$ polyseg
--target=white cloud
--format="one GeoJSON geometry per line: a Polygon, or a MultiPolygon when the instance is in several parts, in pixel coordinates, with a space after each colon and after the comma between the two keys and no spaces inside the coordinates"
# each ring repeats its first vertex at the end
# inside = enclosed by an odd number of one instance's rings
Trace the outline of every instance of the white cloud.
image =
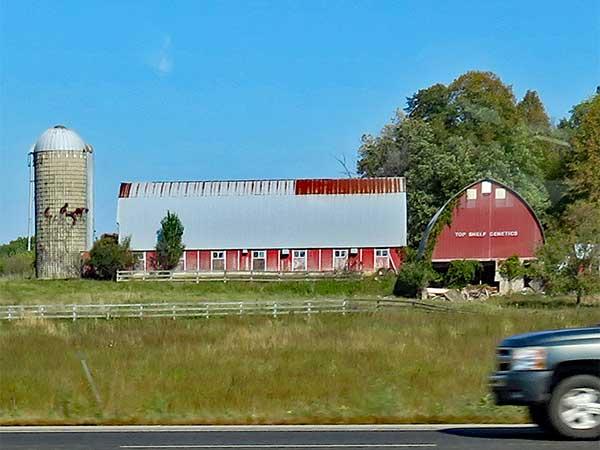
{"type": "Polygon", "coordinates": [[[159,75],[163,76],[167,75],[172,71],[173,67],[173,61],[171,55],[171,36],[168,34],[163,37],[162,45],[156,57],[151,65],[157,71],[159,75]]]}

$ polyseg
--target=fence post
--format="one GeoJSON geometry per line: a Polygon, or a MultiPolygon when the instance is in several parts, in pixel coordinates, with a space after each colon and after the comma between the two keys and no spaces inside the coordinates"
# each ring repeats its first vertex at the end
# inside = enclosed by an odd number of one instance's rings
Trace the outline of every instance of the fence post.
{"type": "Polygon", "coordinates": [[[8,320],[12,320],[12,307],[9,306],[8,311],[8,320]]]}
{"type": "Polygon", "coordinates": [[[209,305],[207,302],[205,305],[205,318],[208,319],[209,317],[209,305]]]}
{"type": "Polygon", "coordinates": [[[343,315],[346,315],[346,311],[347,301],[348,300],[344,299],[342,305],[343,315]]]}
{"type": "Polygon", "coordinates": [[[312,312],[312,303],[310,301],[306,304],[308,305],[307,312],[308,316],[310,316],[312,312]]]}
{"type": "Polygon", "coordinates": [[[176,306],[174,303],[172,306],[172,319],[175,320],[176,318],[176,306]]]}
{"type": "Polygon", "coordinates": [[[143,316],[143,306],[141,303],[139,306],[139,318],[141,319],[143,316]]]}
{"type": "Polygon", "coordinates": [[[243,315],[243,302],[240,302],[239,305],[239,314],[242,315],[243,315]]]}
{"type": "Polygon", "coordinates": [[[74,322],[77,318],[76,311],[76,305],[73,305],[72,308],[72,319],[74,322]]]}
{"type": "Polygon", "coordinates": [[[273,317],[277,318],[277,303],[273,303],[273,317]]]}

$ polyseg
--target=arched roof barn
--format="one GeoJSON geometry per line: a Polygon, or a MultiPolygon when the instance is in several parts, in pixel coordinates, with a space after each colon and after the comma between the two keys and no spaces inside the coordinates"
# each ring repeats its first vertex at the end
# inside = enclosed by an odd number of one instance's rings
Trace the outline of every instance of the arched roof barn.
{"type": "Polygon", "coordinates": [[[517,255],[522,259],[533,259],[538,246],[545,242],[541,223],[530,205],[513,189],[495,180],[487,178],[475,182],[465,187],[440,208],[427,226],[419,247],[419,254],[423,257],[427,248],[432,246],[431,258],[432,262],[444,262],[460,259],[466,259],[484,261],[494,261],[503,260],[513,255],[517,255]],[[448,223],[442,224],[443,217],[450,213],[448,223]],[[428,242],[433,238],[436,242],[428,242]],[[440,228],[439,232],[433,233],[440,228]]]}

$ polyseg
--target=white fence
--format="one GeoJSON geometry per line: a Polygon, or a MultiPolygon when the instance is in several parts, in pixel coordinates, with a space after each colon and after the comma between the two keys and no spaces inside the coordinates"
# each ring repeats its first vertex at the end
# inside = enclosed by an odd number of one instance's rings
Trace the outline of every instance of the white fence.
{"type": "Polygon", "coordinates": [[[53,319],[69,319],[74,320],[88,318],[102,319],[121,318],[183,318],[202,317],[207,318],[220,316],[265,315],[279,316],[296,314],[347,313],[377,308],[376,302],[369,306],[364,302],[360,306],[347,300],[313,300],[311,301],[289,301],[255,302],[248,301],[232,302],[178,303],[101,304],[43,305],[22,305],[0,306],[0,320],[8,320],[28,318],[53,319]]]}
{"type": "Polygon", "coordinates": [[[422,302],[403,300],[358,300],[354,299],[320,300],[316,299],[305,301],[249,301],[227,302],[161,303],[113,304],[80,304],[18,305],[0,306],[0,320],[11,320],[31,318],[40,319],[68,319],[73,320],[88,319],[139,318],[206,318],[222,316],[238,316],[259,315],[276,317],[291,315],[308,315],[330,313],[346,314],[350,313],[378,311],[384,309],[410,306],[430,311],[456,311],[452,308],[422,302]]]}
{"type": "Polygon", "coordinates": [[[176,271],[118,271],[116,278],[117,282],[134,281],[185,281],[198,283],[202,281],[263,281],[267,282],[278,281],[310,280],[327,279],[360,279],[364,276],[362,272],[304,272],[260,271],[188,271],[184,272],[176,271]]]}

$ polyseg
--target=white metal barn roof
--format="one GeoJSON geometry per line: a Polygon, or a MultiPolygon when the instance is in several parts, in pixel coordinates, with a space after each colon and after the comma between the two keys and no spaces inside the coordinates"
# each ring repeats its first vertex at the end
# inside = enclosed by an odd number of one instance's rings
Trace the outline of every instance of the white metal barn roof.
{"type": "Polygon", "coordinates": [[[63,150],[83,150],[86,148],[86,144],[80,136],[76,132],[61,125],[56,126],[48,129],[42,133],[34,145],[33,152],[63,150]]]}
{"type": "Polygon", "coordinates": [[[184,226],[184,243],[188,249],[243,249],[298,248],[402,247],[406,245],[406,198],[404,178],[371,178],[367,179],[340,179],[162,182],[122,183],[119,196],[117,216],[120,238],[131,236],[131,247],[136,250],[150,250],[154,248],[160,222],[168,211],[177,213],[184,226]]]}

